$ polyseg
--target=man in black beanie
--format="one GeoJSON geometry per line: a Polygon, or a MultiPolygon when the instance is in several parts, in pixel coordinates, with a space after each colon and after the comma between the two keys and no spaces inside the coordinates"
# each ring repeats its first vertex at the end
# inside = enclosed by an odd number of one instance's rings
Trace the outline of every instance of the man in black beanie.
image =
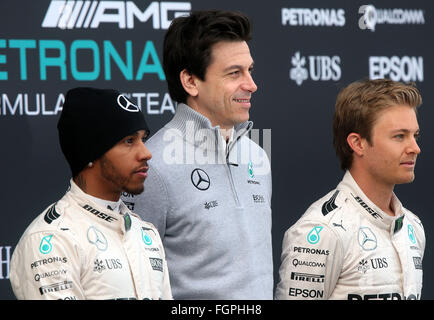
{"type": "MultiPolygon", "coordinates": [[[[120,95],[116,90],[104,90],[89,88],[76,88],[68,91],[58,125],[60,146],[70,166],[74,181],[85,193],[89,188],[93,188],[89,193],[103,199],[118,201],[121,191],[127,191],[136,195],[143,191],[143,182],[147,175],[147,160],[151,159],[151,154],[142,143],[149,134],[149,130],[141,110],[127,99],[124,95],[120,95]],[[113,150],[106,154],[105,153],[120,141],[130,135],[142,149],[135,163],[131,164],[131,168],[127,168],[126,158],[129,150],[119,150],[125,155],[118,157],[123,163],[122,168],[114,166],[109,157],[113,150]]],[[[134,141],[126,141],[126,145],[134,141]]]]}
{"type": "Polygon", "coordinates": [[[60,200],[50,206],[36,218],[23,234],[13,254],[10,269],[10,278],[13,290],[18,299],[172,299],[170,284],[164,250],[157,230],[152,224],[142,221],[140,217],[130,211],[120,199],[122,191],[139,195],[143,190],[143,183],[147,176],[148,164],[151,154],[144,144],[149,132],[142,111],[124,96],[115,90],[88,88],[75,88],[68,91],[58,125],[60,146],[71,169],[72,175],[70,188],[60,200]]]}

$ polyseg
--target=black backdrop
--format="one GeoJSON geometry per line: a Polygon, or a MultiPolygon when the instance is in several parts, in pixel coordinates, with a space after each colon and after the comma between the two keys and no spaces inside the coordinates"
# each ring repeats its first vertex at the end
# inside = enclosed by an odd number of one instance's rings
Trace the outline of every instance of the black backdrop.
{"type": "Polygon", "coordinates": [[[131,94],[131,99],[141,106],[154,133],[171,118],[176,104],[169,98],[161,66],[162,40],[168,23],[179,12],[204,9],[219,9],[236,10],[246,13],[253,20],[253,39],[249,44],[255,63],[254,78],[258,86],[252,102],[251,119],[262,136],[271,133],[271,146],[267,138],[260,142],[270,153],[273,177],[273,249],[276,281],[280,263],[281,243],[285,230],[295,222],[309,204],[333,188],[343,176],[333,149],[331,124],[335,98],[340,88],[359,78],[387,77],[401,81],[415,81],[422,93],[424,102],[419,111],[419,123],[422,134],[420,144],[422,151],[417,166],[415,183],[396,187],[396,192],[405,206],[417,214],[424,223],[427,239],[424,261],[424,285],[422,299],[434,299],[433,267],[434,263],[431,233],[434,223],[431,189],[434,133],[433,90],[433,21],[434,3],[429,1],[374,1],[369,8],[364,1],[230,1],[226,0],[156,1],[139,0],[129,1],[101,1],[17,0],[0,2],[0,197],[1,201],[0,246],[0,299],[14,299],[9,280],[9,262],[14,248],[25,228],[43,209],[64,195],[69,178],[69,170],[58,145],[56,126],[65,91],[74,86],[91,86],[116,89],[131,94]]]}

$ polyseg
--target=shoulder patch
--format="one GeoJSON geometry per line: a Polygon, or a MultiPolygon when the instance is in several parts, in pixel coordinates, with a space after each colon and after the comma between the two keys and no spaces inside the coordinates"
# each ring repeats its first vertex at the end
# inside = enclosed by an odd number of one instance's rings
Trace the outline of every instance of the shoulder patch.
{"type": "Polygon", "coordinates": [[[52,222],[53,221],[60,217],[60,214],[58,214],[55,208],[56,203],[47,210],[44,216],[44,219],[46,223],[51,224],[52,222]]]}
{"type": "Polygon", "coordinates": [[[321,210],[323,215],[325,216],[332,211],[337,208],[337,205],[335,204],[335,200],[339,192],[339,190],[337,190],[328,201],[327,201],[322,205],[322,209],[321,210]]]}

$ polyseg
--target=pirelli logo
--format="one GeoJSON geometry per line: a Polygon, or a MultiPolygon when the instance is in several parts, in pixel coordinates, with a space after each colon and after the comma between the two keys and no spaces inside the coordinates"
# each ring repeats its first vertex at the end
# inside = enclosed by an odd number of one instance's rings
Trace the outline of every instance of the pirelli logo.
{"type": "Polygon", "coordinates": [[[303,281],[315,283],[324,283],[325,279],[325,276],[323,275],[319,275],[303,273],[292,272],[291,275],[291,279],[294,280],[299,281],[303,281]]]}
{"type": "Polygon", "coordinates": [[[64,281],[62,282],[53,284],[40,287],[39,290],[40,294],[42,295],[46,293],[51,293],[69,289],[72,288],[73,282],[71,281],[64,281]]]}

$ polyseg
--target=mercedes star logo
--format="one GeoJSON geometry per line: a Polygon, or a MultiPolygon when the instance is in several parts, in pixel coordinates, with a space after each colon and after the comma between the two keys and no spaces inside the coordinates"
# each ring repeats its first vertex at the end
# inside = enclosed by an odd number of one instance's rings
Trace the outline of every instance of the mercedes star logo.
{"type": "Polygon", "coordinates": [[[366,227],[361,227],[359,228],[358,239],[359,245],[361,246],[363,250],[370,251],[376,249],[377,245],[377,240],[375,235],[371,230],[370,228],[366,227]]]}
{"type": "Polygon", "coordinates": [[[108,243],[106,238],[103,233],[93,226],[92,226],[88,228],[87,235],[88,241],[93,244],[101,251],[105,251],[108,247],[108,243]]]}
{"type": "Polygon", "coordinates": [[[121,94],[121,95],[118,96],[117,101],[118,105],[123,109],[129,112],[139,112],[140,110],[140,108],[128,100],[125,96],[121,94]]]}
{"type": "Polygon", "coordinates": [[[204,191],[208,189],[210,185],[210,179],[207,173],[201,169],[197,169],[199,168],[193,170],[191,176],[191,180],[194,186],[198,189],[202,191],[204,191]]]}

